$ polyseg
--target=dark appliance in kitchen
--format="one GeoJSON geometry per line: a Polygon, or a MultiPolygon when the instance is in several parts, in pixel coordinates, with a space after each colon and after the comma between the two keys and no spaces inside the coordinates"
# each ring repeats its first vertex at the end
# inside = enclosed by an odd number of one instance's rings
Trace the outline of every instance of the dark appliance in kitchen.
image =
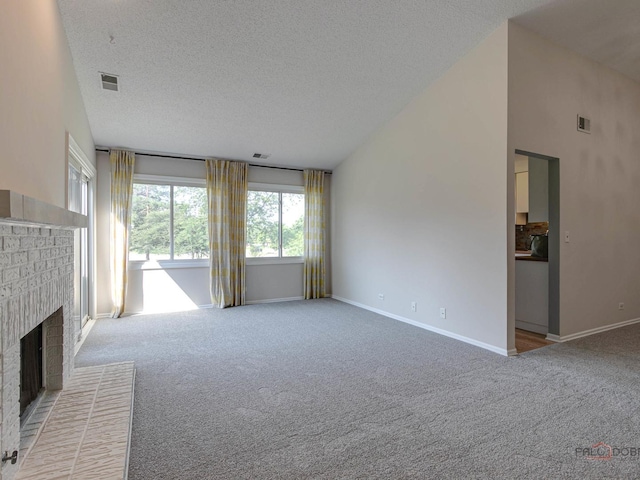
{"type": "Polygon", "coordinates": [[[548,258],[548,231],[546,234],[540,234],[530,235],[531,242],[530,243],[531,256],[534,257],[544,258],[548,258]]]}

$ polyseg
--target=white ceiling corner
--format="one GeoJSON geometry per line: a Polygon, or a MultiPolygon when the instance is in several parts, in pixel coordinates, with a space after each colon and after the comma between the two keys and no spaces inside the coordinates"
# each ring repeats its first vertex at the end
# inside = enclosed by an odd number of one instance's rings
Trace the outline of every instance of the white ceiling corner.
{"type": "MultiPolygon", "coordinates": [[[[524,25],[535,30],[544,19],[549,0],[255,0],[58,0],[80,87],[96,145],[119,146],[146,151],[250,160],[255,152],[272,154],[267,163],[288,166],[332,169],[425,88],[504,21],[518,15],[524,25]],[[120,92],[101,91],[99,72],[119,75],[120,92]]],[[[634,4],[638,1],[606,0],[634,4]]]]}

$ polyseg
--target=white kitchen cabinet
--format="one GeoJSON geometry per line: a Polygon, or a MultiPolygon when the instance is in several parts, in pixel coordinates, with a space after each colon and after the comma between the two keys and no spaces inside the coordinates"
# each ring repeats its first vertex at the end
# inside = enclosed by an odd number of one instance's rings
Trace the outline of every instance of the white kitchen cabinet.
{"type": "Polygon", "coordinates": [[[527,213],[529,210],[529,173],[527,172],[516,173],[516,213],[527,213]]]}
{"type": "Polygon", "coordinates": [[[515,154],[514,171],[515,174],[528,171],[529,157],[519,154],[515,154]]]}

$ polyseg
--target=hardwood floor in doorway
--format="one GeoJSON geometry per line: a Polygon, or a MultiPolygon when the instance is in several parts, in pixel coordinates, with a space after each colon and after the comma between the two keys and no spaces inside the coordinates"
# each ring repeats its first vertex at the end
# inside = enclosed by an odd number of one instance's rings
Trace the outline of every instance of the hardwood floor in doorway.
{"type": "Polygon", "coordinates": [[[528,351],[543,347],[555,343],[545,339],[545,335],[527,331],[516,328],[515,339],[516,349],[518,353],[522,353],[528,351]]]}

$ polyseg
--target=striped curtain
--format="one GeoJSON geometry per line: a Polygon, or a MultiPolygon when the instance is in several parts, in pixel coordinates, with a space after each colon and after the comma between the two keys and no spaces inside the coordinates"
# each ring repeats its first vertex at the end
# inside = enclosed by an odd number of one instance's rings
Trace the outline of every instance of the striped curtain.
{"type": "Polygon", "coordinates": [[[118,150],[111,150],[110,154],[111,174],[110,238],[111,282],[112,309],[111,318],[117,318],[125,311],[125,301],[128,278],[128,241],[129,237],[135,156],[133,152],[118,150]]]}
{"type": "Polygon", "coordinates": [[[325,234],[324,211],[324,172],[315,170],[304,170],[305,196],[304,241],[304,299],[322,298],[325,296],[325,234]]]}
{"type": "Polygon", "coordinates": [[[248,163],[213,159],[206,159],[207,178],[208,216],[210,259],[210,292],[213,305],[219,308],[244,305],[245,301],[245,264],[246,210],[248,186],[248,163]]]}

